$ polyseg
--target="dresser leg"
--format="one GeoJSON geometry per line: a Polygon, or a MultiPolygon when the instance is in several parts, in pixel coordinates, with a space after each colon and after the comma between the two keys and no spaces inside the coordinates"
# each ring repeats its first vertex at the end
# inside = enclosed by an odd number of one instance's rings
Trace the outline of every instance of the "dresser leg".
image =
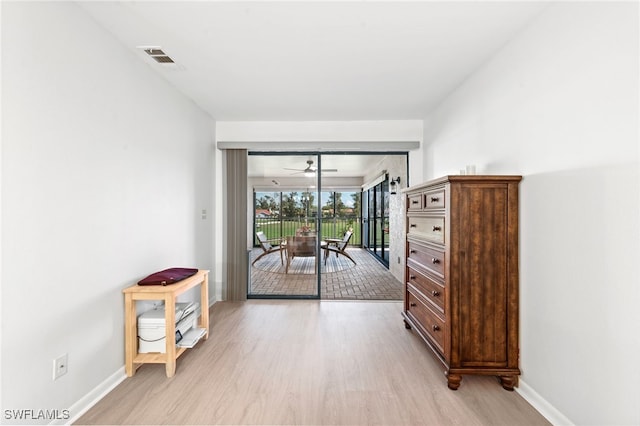
{"type": "Polygon", "coordinates": [[[411,325],[405,320],[404,319],[404,324],[406,329],[411,329],[411,325]]]}
{"type": "Polygon", "coordinates": [[[518,377],[516,376],[500,376],[500,378],[502,386],[505,390],[512,391],[514,390],[514,386],[516,386],[518,377]]]}
{"type": "Polygon", "coordinates": [[[452,374],[446,373],[447,377],[448,384],[448,388],[452,390],[456,390],[459,388],[462,378],[462,376],[458,374],[452,374]]]}

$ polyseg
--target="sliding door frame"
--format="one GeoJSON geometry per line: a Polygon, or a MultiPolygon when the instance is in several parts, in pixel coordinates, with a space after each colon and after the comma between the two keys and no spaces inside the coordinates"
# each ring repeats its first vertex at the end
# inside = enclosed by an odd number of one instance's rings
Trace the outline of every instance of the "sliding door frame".
{"type": "MultiPolygon", "coordinates": [[[[321,299],[322,284],[321,263],[321,240],[320,236],[322,221],[322,206],[321,202],[322,186],[321,172],[316,175],[316,196],[318,200],[316,213],[315,224],[317,233],[316,244],[316,256],[320,256],[316,266],[316,276],[317,280],[316,291],[317,295],[291,295],[249,294],[250,260],[247,258],[247,267],[249,276],[247,280],[247,299],[321,299]]],[[[407,170],[407,178],[409,175],[409,150],[395,151],[327,151],[312,150],[288,151],[271,151],[249,150],[247,154],[253,156],[315,156],[317,160],[317,165],[318,171],[322,169],[322,156],[349,155],[372,155],[389,156],[398,155],[406,157],[407,170]]],[[[361,211],[360,224],[360,234],[363,238],[363,212],[361,211]]],[[[255,230],[255,209],[254,207],[253,227],[255,230]]],[[[363,201],[361,197],[361,209],[363,205],[363,201]]],[[[363,192],[361,189],[361,196],[363,192]]]]}

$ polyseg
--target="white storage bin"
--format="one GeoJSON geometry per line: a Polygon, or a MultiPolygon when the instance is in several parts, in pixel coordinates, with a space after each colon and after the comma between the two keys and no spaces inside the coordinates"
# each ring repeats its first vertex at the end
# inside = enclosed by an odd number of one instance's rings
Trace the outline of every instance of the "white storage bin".
{"type": "MultiPolygon", "coordinates": [[[[138,353],[149,353],[153,352],[162,353],[166,353],[166,338],[165,315],[164,307],[147,311],[142,314],[138,317],[138,353]]],[[[183,336],[192,328],[197,326],[197,319],[200,313],[199,304],[181,303],[176,303],[176,330],[183,336]]]]}

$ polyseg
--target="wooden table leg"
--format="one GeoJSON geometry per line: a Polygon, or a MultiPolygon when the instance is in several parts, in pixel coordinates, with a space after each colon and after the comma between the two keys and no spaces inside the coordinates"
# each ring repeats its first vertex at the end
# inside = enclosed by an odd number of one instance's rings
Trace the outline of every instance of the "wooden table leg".
{"type": "Polygon", "coordinates": [[[137,351],[137,344],[136,340],[137,332],[137,327],[136,306],[131,294],[127,293],[125,296],[125,370],[128,377],[132,377],[135,373],[135,370],[133,361],[137,351]]]}
{"type": "Polygon", "coordinates": [[[201,306],[201,310],[200,327],[206,330],[204,337],[205,340],[208,339],[209,333],[209,323],[208,308],[209,304],[208,295],[208,274],[205,274],[203,282],[201,284],[201,300],[200,302],[201,306]]]}
{"type": "Polygon", "coordinates": [[[169,379],[175,375],[176,367],[176,359],[174,358],[173,360],[169,359],[167,360],[166,365],[166,375],[169,379]]]}
{"type": "Polygon", "coordinates": [[[176,347],[175,324],[175,297],[172,293],[165,296],[165,307],[166,345],[166,373],[167,377],[174,377],[176,366],[176,347]]]}

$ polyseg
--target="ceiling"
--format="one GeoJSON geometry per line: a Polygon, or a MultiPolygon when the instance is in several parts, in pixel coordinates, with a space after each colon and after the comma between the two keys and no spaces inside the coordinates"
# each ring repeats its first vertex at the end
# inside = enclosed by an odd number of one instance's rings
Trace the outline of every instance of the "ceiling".
{"type": "Polygon", "coordinates": [[[546,5],[542,2],[502,1],[413,1],[409,2],[345,1],[226,2],[218,1],[80,1],[79,5],[143,61],[218,121],[242,121],[265,120],[298,121],[424,119],[430,111],[510,39],[546,5]],[[174,60],[176,64],[164,65],[155,62],[138,46],[159,47],[174,60]]]}
{"type": "MultiPolygon", "coordinates": [[[[218,121],[289,121],[392,120],[423,119],[449,94],[505,44],[545,6],[543,2],[435,1],[389,2],[365,1],[286,2],[156,1],[80,1],[79,5],[135,55],[218,121]],[[141,47],[159,48],[174,60],[174,64],[158,64],[141,47]]],[[[249,176],[292,176],[286,168],[304,168],[306,157],[263,157],[249,160],[249,176]]],[[[338,172],[327,174],[335,177],[362,176],[379,162],[366,156],[332,157],[325,158],[322,168],[337,168],[338,172]]]]}

